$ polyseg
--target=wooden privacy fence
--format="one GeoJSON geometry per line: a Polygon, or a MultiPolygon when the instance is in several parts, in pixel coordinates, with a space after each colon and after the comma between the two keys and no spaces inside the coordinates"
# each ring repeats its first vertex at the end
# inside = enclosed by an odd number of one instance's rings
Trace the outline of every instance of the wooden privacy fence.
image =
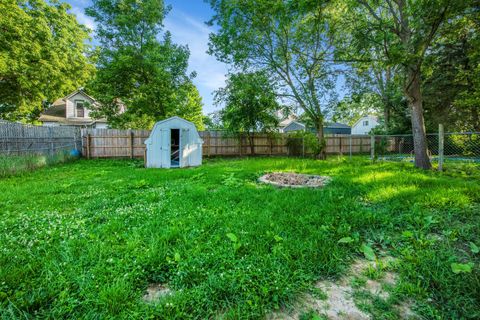
{"type": "Polygon", "coordinates": [[[151,130],[129,130],[107,129],[82,129],[82,154],[88,158],[116,158],[129,157],[131,158],[144,157],[145,149],[145,141],[149,136],[151,130]]]}
{"type": "Polygon", "coordinates": [[[57,152],[65,150],[79,149],[81,145],[81,137],[79,128],[67,126],[56,127],[38,126],[27,125],[23,124],[0,120],[0,155],[15,155],[38,154],[48,154],[52,155],[57,152]]]}
{"type": "MultiPolygon", "coordinates": [[[[82,129],[82,154],[88,158],[140,158],[145,156],[145,140],[150,136],[150,130],[128,130],[106,129],[82,129]]],[[[246,156],[252,154],[250,144],[247,135],[235,136],[219,131],[198,132],[204,142],[203,147],[203,153],[204,157],[219,156],[246,156]]],[[[287,134],[270,134],[256,133],[253,140],[255,155],[283,155],[306,156],[311,154],[302,138],[295,138],[292,147],[292,138],[287,138],[287,134]]],[[[337,135],[326,137],[326,150],[328,154],[349,154],[370,153],[371,147],[371,136],[364,136],[337,135]]]]}

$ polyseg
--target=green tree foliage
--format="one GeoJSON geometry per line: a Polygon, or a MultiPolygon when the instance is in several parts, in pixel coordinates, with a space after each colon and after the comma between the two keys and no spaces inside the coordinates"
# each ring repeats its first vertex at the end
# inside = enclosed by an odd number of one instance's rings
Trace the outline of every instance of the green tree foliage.
{"type": "Polygon", "coordinates": [[[337,122],[341,122],[347,124],[351,126],[359,119],[364,115],[373,114],[377,114],[381,111],[383,106],[382,102],[377,95],[371,92],[364,92],[366,93],[348,96],[343,99],[337,104],[333,110],[332,119],[337,122]]]}
{"type": "Polygon", "coordinates": [[[215,103],[218,105],[224,104],[226,106],[220,112],[220,116],[223,124],[228,131],[236,133],[246,133],[249,139],[252,154],[254,154],[254,148],[253,141],[254,133],[261,131],[266,132],[271,131],[277,127],[278,123],[278,119],[275,113],[282,108],[277,101],[275,91],[266,75],[261,72],[256,72],[252,73],[241,73],[229,75],[225,88],[218,89],[215,94],[215,103]]]}
{"type": "Polygon", "coordinates": [[[422,67],[426,57],[430,54],[430,49],[437,39],[439,30],[444,23],[461,12],[466,4],[462,1],[437,0],[427,1],[385,0],[380,2],[372,0],[351,0],[347,1],[336,1],[334,8],[336,21],[335,26],[342,49],[337,52],[344,59],[364,60],[372,64],[379,64],[390,67],[401,66],[402,88],[410,110],[415,150],[415,166],[427,169],[431,167],[427,152],[427,148],[423,108],[422,83],[422,67]]]}
{"type": "MultiPolygon", "coordinates": [[[[287,1],[280,0],[268,1],[247,0],[243,1],[229,0],[208,0],[215,14],[209,24],[218,25],[218,31],[210,36],[210,50],[219,60],[233,64],[237,67],[256,70],[265,70],[283,87],[282,97],[291,99],[314,121],[318,134],[318,139],[323,141],[323,123],[326,109],[333,104],[336,96],[333,92],[335,85],[335,75],[329,62],[332,58],[332,48],[327,40],[329,31],[324,12],[326,1],[313,1],[309,0],[287,1]]],[[[320,157],[325,157],[323,150],[320,157]]]]}
{"type": "Polygon", "coordinates": [[[464,13],[448,21],[440,33],[440,37],[432,48],[431,53],[425,62],[424,71],[425,78],[424,87],[426,121],[427,129],[436,130],[439,123],[443,123],[448,131],[480,131],[480,12],[477,0],[477,6],[472,5],[466,8],[464,13]]]}
{"type": "Polygon", "coordinates": [[[69,5],[55,0],[48,1],[40,0],[1,0],[0,8],[0,118],[19,120],[33,121],[38,115],[49,103],[62,96],[85,84],[94,72],[94,66],[89,62],[88,53],[89,48],[86,42],[90,36],[86,27],[78,23],[74,15],[68,13],[69,5]]]}
{"type": "Polygon", "coordinates": [[[206,130],[225,130],[225,128],[223,124],[221,119],[221,115],[219,111],[215,111],[208,114],[203,117],[203,122],[205,126],[206,130]]]}
{"type": "Polygon", "coordinates": [[[96,116],[106,116],[112,126],[124,128],[150,128],[157,121],[173,115],[178,115],[194,121],[201,129],[202,125],[201,111],[202,105],[197,92],[191,81],[195,74],[187,75],[189,52],[187,47],[172,44],[170,32],[165,32],[161,38],[163,26],[162,22],[169,8],[164,6],[164,2],[159,0],[121,0],[117,1],[101,0],[94,0],[92,6],[86,10],[87,14],[95,19],[98,27],[96,35],[100,45],[98,52],[98,71],[97,76],[90,86],[95,96],[102,104],[96,116]],[[127,107],[126,113],[119,114],[119,101],[127,107]]]}
{"type": "MultiPolygon", "coordinates": [[[[407,106],[403,97],[398,67],[389,66],[383,63],[367,64],[362,61],[351,63],[351,67],[346,75],[346,86],[351,94],[335,107],[334,117],[345,115],[356,119],[352,122],[364,115],[372,113],[378,115],[382,121],[382,131],[386,133],[400,133],[411,132],[411,124],[406,126],[402,125],[407,121],[409,116],[405,110],[407,106]]],[[[379,55],[374,51],[369,54],[372,58],[379,55]]]]}
{"type": "Polygon", "coordinates": [[[195,124],[198,130],[204,130],[205,126],[203,122],[204,117],[202,111],[203,102],[199,92],[195,85],[190,82],[186,82],[183,86],[182,85],[178,91],[179,98],[176,100],[179,102],[175,105],[173,110],[169,111],[168,117],[176,115],[185,119],[195,124]]]}

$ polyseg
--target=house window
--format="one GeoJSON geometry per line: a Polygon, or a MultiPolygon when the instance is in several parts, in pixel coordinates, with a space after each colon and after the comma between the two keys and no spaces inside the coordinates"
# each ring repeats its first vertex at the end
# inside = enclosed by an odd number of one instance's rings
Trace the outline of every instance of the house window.
{"type": "Polygon", "coordinates": [[[85,114],[84,104],[83,101],[79,101],[77,102],[76,103],[76,117],[83,118],[85,114]]]}
{"type": "Polygon", "coordinates": [[[369,121],[367,120],[365,121],[363,121],[363,126],[368,126],[369,125],[369,121]]]}

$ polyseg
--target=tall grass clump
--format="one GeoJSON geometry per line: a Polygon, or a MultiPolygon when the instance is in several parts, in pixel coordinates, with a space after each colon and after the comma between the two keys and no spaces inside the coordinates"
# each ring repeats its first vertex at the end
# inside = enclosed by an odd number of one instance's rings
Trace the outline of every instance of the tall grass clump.
{"type": "Polygon", "coordinates": [[[39,154],[19,155],[0,155],[0,178],[2,178],[17,175],[25,172],[29,172],[43,167],[71,161],[78,157],[73,156],[67,151],[63,150],[52,155],[39,154]]]}

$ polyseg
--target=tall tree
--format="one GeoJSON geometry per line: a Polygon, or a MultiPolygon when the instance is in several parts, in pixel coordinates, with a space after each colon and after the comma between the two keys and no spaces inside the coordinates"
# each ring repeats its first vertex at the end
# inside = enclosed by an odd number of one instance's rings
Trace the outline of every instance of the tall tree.
{"type": "Polygon", "coordinates": [[[178,102],[173,110],[169,111],[168,117],[176,115],[185,119],[195,124],[198,130],[204,130],[205,126],[203,120],[203,115],[202,111],[203,105],[202,98],[198,90],[194,84],[190,82],[187,82],[177,91],[178,99],[174,99],[178,102]]]}
{"type": "MultiPolygon", "coordinates": [[[[314,122],[320,144],[324,145],[323,125],[326,108],[332,105],[336,97],[334,93],[335,81],[335,74],[332,70],[331,59],[332,49],[327,40],[329,30],[325,20],[324,10],[327,1],[316,1],[308,0],[288,1],[278,0],[266,1],[246,0],[242,1],[230,0],[208,0],[215,13],[209,24],[218,26],[218,31],[210,36],[210,53],[214,54],[220,60],[232,64],[239,69],[256,70],[265,70],[286,89],[281,93],[282,97],[292,99],[314,122]]],[[[325,158],[326,154],[323,148],[320,157],[325,158]]]]}
{"type": "Polygon", "coordinates": [[[347,1],[336,1],[335,5],[339,19],[343,22],[340,26],[341,33],[348,29],[351,36],[341,38],[348,43],[347,49],[343,51],[344,56],[354,55],[355,59],[364,58],[371,59],[371,52],[381,48],[382,55],[377,58],[373,63],[383,63],[389,66],[401,66],[403,77],[403,91],[408,103],[411,115],[412,130],[414,139],[415,165],[420,168],[429,169],[431,165],[427,153],[427,146],[423,108],[422,83],[422,66],[424,61],[437,37],[438,31],[444,22],[461,11],[464,5],[462,1],[438,0],[423,1],[389,0],[380,1],[372,0],[349,0],[347,1]]]}
{"type": "Polygon", "coordinates": [[[67,12],[70,6],[55,0],[50,1],[38,0],[1,0],[0,7],[0,118],[15,120],[21,120],[34,121],[42,109],[58,98],[85,84],[94,72],[94,66],[90,63],[88,58],[89,48],[86,42],[90,37],[86,27],[78,23],[75,16],[67,12]]]}
{"type": "Polygon", "coordinates": [[[476,1],[476,5],[466,7],[465,13],[450,19],[441,31],[439,38],[431,49],[424,66],[425,82],[424,80],[425,111],[428,116],[426,122],[427,128],[437,128],[439,123],[445,124],[446,130],[455,131],[459,130],[472,131],[480,131],[480,24],[480,1],[476,1]]]}
{"type": "Polygon", "coordinates": [[[255,154],[254,147],[254,136],[255,132],[264,131],[270,131],[276,128],[278,124],[278,119],[275,113],[282,108],[277,101],[275,91],[266,75],[261,72],[255,72],[251,73],[245,73],[231,74],[226,83],[226,87],[216,91],[215,96],[215,102],[218,106],[223,104],[226,106],[220,112],[220,117],[223,124],[227,130],[234,133],[247,134],[251,150],[251,154],[255,154]]]}
{"type": "MultiPolygon", "coordinates": [[[[102,104],[96,116],[106,116],[114,126],[127,128],[140,127],[150,127],[157,121],[175,114],[181,105],[184,111],[191,109],[196,113],[201,105],[197,99],[192,99],[191,93],[193,89],[191,80],[196,74],[187,75],[189,52],[187,47],[176,45],[172,42],[170,32],[163,33],[163,20],[169,9],[162,0],[93,0],[93,4],[85,11],[88,15],[94,18],[97,24],[96,37],[100,44],[98,55],[98,71],[96,79],[90,85],[96,97],[102,104]],[[122,114],[118,114],[119,102],[126,106],[127,111],[122,114]]],[[[187,117],[186,113],[181,115],[187,117]]]]}

